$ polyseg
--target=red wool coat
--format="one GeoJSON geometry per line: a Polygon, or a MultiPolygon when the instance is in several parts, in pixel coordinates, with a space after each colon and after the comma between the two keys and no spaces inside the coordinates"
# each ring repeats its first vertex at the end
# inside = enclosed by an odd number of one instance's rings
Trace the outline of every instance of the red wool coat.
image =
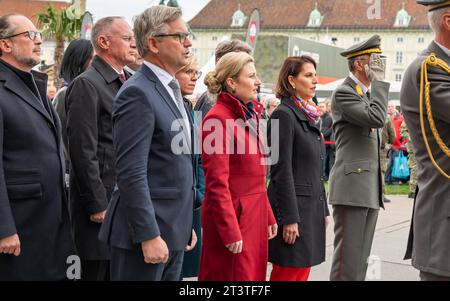
{"type": "MultiPolygon", "coordinates": [[[[265,160],[260,148],[262,144],[261,134],[259,140],[255,130],[248,121],[243,121],[245,115],[240,102],[229,93],[221,93],[218,98],[217,103],[204,119],[200,131],[202,146],[202,162],[205,173],[205,196],[202,209],[203,243],[199,276],[199,280],[214,281],[265,281],[268,258],[268,226],[276,223],[267,197],[265,181],[266,169],[265,160]],[[243,251],[239,254],[233,254],[224,246],[243,239],[243,251]]],[[[255,109],[259,116],[263,107],[255,102],[255,109]]]]}

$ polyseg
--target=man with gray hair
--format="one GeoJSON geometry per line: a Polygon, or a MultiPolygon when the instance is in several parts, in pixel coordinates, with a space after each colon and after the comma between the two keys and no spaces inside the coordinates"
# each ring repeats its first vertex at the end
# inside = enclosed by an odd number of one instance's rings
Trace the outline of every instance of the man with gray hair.
{"type": "MultiPolygon", "coordinates": [[[[232,40],[227,40],[220,42],[217,46],[215,50],[215,60],[216,64],[225,54],[232,52],[243,52],[247,53],[251,55],[252,53],[252,48],[246,43],[237,39],[230,39],[232,40]]],[[[194,108],[194,111],[200,111],[202,114],[203,119],[209,111],[214,105],[215,101],[211,95],[210,96],[206,90],[200,97],[194,108]]]]}
{"type": "Polygon", "coordinates": [[[400,99],[401,107],[410,135],[418,166],[416,195],[407,252],[405,259],[412,258],[412,265],[420,271],[420,278],[424,281],[450,281],[450,161],[450,152],[445,145],[450,139],[450,0],[417,0],[419,4],[426,5],[429,9],[429,23],[435,34],[435,39],[417,58],[408,68],[405,74],[400,99]]]}
{"type": "Polygon", "coordinates": [[[127,22],[121,17],[107,17],[97,21],[93,28],[91,38],[96,54],[90,67],[70,84],[67,90],[65,100],[67,112],[67,132],[70,158],[71,162],[70,187],[70,208],[74,238],[82,263],[82,280],[107,280],[109,276],[109,247],[98,239],[99,230],[116,181],[114,169],[114,157],[112,135],[112,112],[113,100],[126,78],[126,73],[122,70],[127,64],[135,62],[135,43],[133,31],[127,22]]]}
{"type": "Polygon", "coordinates": [[[194,159],[191,142],[193,138],[193,126],[183,102],[178,82],[174,76],[176,72],[186,65],[191,54],[189,49],[192,45],[190,35],[182,17],[181,9],[164,6],[155,6],[149,8],[135,18],[134,29],[138,51],[144,62],[132,78],[125,83],[114,100],[113,115],[115,162],[118,189],[114,191],[99,237],[111,246],[111,280],[176,281],[180,279],[184,250],[191,238],[195,186],[193,163],[194,159]]]}
{"type": "Polygon", "coordinates": [[[64,180],[64,168],[63,145],[61,137],[61,125],[57,114],[47,97],[47,75],[32,70],[40,61],[42,39],[34,24],[24,16],[16,14],[0,16],[0,281],[56,281],[66,279],[67,260],[75,251],[71,235],[64,180]]]}

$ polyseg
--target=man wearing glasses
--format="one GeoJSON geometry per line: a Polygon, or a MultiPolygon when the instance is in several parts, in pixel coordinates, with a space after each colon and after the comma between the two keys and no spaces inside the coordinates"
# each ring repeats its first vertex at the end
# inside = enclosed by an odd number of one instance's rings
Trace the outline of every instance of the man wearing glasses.
{"type": "Polygon", "coordinates": [[[109,279],[109,247],[98,239],[98,233],[115,184],[114,157],[112,138],[112,108],[113,100],[126,78],[123,68],[130,63],[134,63],[136,59],[134,34],[127,22],[122,17],[107,17],[97,21],[93,28],[91,38],[96,53],[91,66],[71,83],[66,92],[67,128],[71,164],[70,187],[70,209],[75,242],[82,262],[82,280],[99,281],[109,279]]]}
{"type": "Polygon", "coordinates": [[[114,191],[100,235],[101,239],[111,244],[111,280],[154,280],[179,281],[185,247],[190,243],[195,188],[193,164],[194,157],[192,149],[193,133],[193,125],[184,106],[179,84],[175,77],[175,73],[187,64],[190,57],[191,38],[182,19],[181,9],[163,6],[153,6],[136,17],[134,24],[137,48],[144,61],[143,65],[123,87],[114,100],[113,116],[118,190],[114,191]]]}
{"type": "Polygon", "coordinates": [[[35,280],[62,280],[66,278],[66,259],[75,253],[71,235],[64,183],[64,161],[62,153],[61,127],[58,116],[46,96],[47,76],[31,69],[39,64],[42,39],[32,22],[24,16],[14,14],[0,17],[0,281],[35,280]]]}

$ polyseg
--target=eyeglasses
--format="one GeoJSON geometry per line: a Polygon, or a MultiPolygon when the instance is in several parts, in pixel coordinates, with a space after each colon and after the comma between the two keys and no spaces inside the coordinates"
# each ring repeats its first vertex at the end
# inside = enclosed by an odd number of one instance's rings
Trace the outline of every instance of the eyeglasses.
{"type": "Polygon", "coordinates": [[[42,39],[42,35],[41,32],[35,31],[25,31],[20,33],[14,34],[6,37],[0,38],[3,39],[7,39],[18,36],[24,34],[26,34],[29,39],[33,41],[39,36],[40,39],[42,39]]]}
{"type": "Polygon", "coordinates": [[[191,69],[188,70],[184,72],[189,75],[191,78],[195,76],[196,78],[200,78],[202,74],[202,72],[197,70],[191,69]]]}
{"type": "Polygon", "coordinates": [[[152,36],[155,37],[174,37],[178,38],[179,42],[183,44],[186,42],[186,39],[192,40],[192,34],[187,32],[177,32],[179,33],[167,34],[157,34],[152,36]]]}

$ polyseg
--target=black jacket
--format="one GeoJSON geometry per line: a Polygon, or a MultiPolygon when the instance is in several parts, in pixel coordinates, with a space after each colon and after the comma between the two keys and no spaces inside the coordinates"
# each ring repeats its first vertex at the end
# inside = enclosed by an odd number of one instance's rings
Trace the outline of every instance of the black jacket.
{"type": "Polygon", "coordinates": [[[37,89],[42,97],[38,98],[15,72],[3,63],[0,63],[0,239],[18,233],[21,244],[21,254],[17,257],[0,253],[0,281],[29,280],[62,280],[66,278],[67,258],[75,253],[70,227],[64,184],[64,169],[63,148],[61,138],[61,127],[58,116],[46,96],[47,76],[33,71],[37,89]]]}
{"type": "Polygon", "coordinates": [[[67,116],[67,131],[69,151],[71,164],[70,183],[70,207],[74,237],[80,257],[85,260],[109,260],[109,251],[107,245],[98,239],[98,233],[101,225],[90,221],[90,215],[106,210],[115,184],[114,161],[114,156],[112,138],[112,108],[113,100],[122,85],[122,81],[116,71],[98,56],[95,56],[91,66],[71,83],[67,90],[65,99],[67,116]]]}
{"type": "Polygon", "coordinates": [[[299,109],[291,99],[283,99],[280,106],[276,109],[269,120],[268,131],[269,142],[272,152],[279,150],[279,160],[270,168],[270,182],[268,190],[269,199],[279,227],[278,235],[273,239],[269,241],[269,261],[274,264],[286,267],[310,267],[325,261],[325,216],[329,215],[324,188],[323,167],[325,156],[325,150],[324,143],[319,130],[308,118],[304,112],[299,109]],[[283,242],[283,225],[293,224],[294,222],[299,224],[300,237],[292,247],[283,242]],[[275,120],[279,120],[279,134],[272,133],[275,129],[275,120]],[[279,146],[271,140],[272,135],[279,136],[279,146]]]}

